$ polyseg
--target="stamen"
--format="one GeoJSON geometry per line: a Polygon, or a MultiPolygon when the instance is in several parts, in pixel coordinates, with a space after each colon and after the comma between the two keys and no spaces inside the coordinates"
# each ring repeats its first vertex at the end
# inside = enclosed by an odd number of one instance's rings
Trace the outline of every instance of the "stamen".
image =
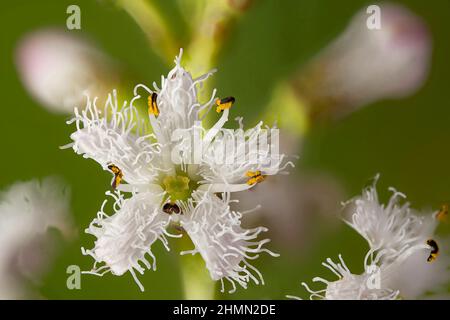
{"type": "Polygon", "coordinates": [[[428,262],[432,262],[436,260],[436,259],[439,254],[439,248],[435,240],[431,239],[427,240],[427,245],[431,247],[432,250],[431,250],[430,254],[427,259],[428,262]]]}
{"type": "Polygon", "coordinates": [[[174,213],[177,214],[183,214],[183,213],[178,205],[174,203],[172,203],[168,202],[164,204],[162,209],[163,211],[164,212],[170,215],[174,213]]]}
{"type": "Polygon", "coordinates": [[[248,171],[246,172],[246,176],[249,178],[247,182],[248,185],[253,185],[261,182],[264,181],[266,176],[261,174],[261,171],[257,170],[258,171],[248,171]]]}
{"type": "Polygon", "coordinates": [[[148,97],[148,110],[149,114],[155,115],[156,117],[159,116],[159,109],[157,103],[157,96],[156,92],[153,92],[151,96],[148,97]]]}
{"type": "Polygon", "coordinates": [[[112,188],[115,189],[119,186],[122,180],[123,176],[122,170],[113,164],[109,165],[108,164],[108,169],[111,170],[114,175],[114,177],[112,183],[112,188]]]}
{"type": "Polygon", "coordinates": [[[231,108],[235,101],[235,98],[230,96],[225,98],[219,99],[216,100],[216,106],[217,104],[216,112],[219,113],[223,111],[231,108]]]}

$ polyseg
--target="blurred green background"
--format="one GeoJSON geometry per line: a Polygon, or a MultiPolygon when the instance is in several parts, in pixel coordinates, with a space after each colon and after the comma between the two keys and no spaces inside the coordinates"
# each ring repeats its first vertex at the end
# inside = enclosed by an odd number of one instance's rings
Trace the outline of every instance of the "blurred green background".
{"type": "MultiPolygon", "coordinates": [[[[107,275],[103,277],[83,276],[81,290],[67,290],[66,285],[66,266],[76,264],[85,270],[91,269],[92,259],[81,254],[80,247],[92,248],[94,238],[83,233],[101,205],[110,181],[110,175],[102,171],[94,161],[88,161],[68,150],[59,150],[59,146],[66,144],[73,129],[65,124],[67,117],[50,114],[29,96],[21,84],[15,67],[13,53],[18,40],[26,33],[40,27],[54,26],[65,27],[67,5],[78,4],[81,9],[82,30],[74,32],[87,34],[102,49],[133,72],[140,81],[151,83],[169,70],[149,46],[143,33],[132,18],[109,1],[18,1],[2,1],[0,8],[0,62],[2,114],[0,118],[1,146],[0,189],[4,188],[16,181],[51,175],[62,176],[72,189],[72,208],[79,235],[72,243],[61,241],[62,252],[50,273],[40,283],[34,284],[44,298],[59,299],[123,298],[128,299],[178,299],[183,297],[177,252],[166,253],[158,243],[155,249],[159,269],[139,277],[147,290],[141,294],[128,273],[122,277],[107,275]]],[[[358,194],[367,181],[377,173],[381,173],[380,190],[386,200],[388,186],[393,186],[406,193],[413,207],[437,209],[442,203],[450,200],[450,143],[450,111],[447,94],[450,69],[450,0],[409,0],[401,2],[423,18],[432,32],[434,46],[431,73],[424,87],[414,96],[401,100],[379,102],[353,113],[339,122],[313,127],[306,137],[297,170],[309,172],[325,172],[337,178],[344,188],[347,198],[358,194]]],[[[217,63],[216,85],[220,92],[232,93],[240,101],[240,108],[233,110],[233,116],[244,115],[248,124],[255,122],[277,82],[303,64],[342,31],[353,14],[373,1],[337,1],[329,0],[293,1],[259,0],[238,22],[217,63]]],[[[307,228],[314,230],[309,246],[298,244],[299,250],[285,252],[274,242],[270,247],[283,255],[278,259],[262,256],[256,263],[266,280],[266,286],[250,285],[248,290],[240,289],[232,295],[218,293],[217,297],[229,299],[282,299],[288,294],[307,297],[300,283],[315,276],[334,277],[319,264],[327,257],[336,258],[340,252],[354,273],[362,271],[362,259],[367,248],[363,239],[341,223],[339,228],[323,228],[324,221],[319,218],[307,228]]],[[[184,33],[186,24],[171,1],[158,0],[158,4],[179,33],[184,33]]]]}

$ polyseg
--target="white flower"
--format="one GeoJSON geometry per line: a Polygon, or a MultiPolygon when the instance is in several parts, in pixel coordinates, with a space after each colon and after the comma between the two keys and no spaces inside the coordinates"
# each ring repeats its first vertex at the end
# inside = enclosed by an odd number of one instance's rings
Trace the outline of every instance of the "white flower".
{"type": "Polygon", "coordinates": [[[303,284],[311,295],[310,298],[335,299],[396,299],[403,298],[410,299],[422,297],[429,291],[444,290],[450,279],[449,265],[450,261],[448,256],[442,253],[441,243],[434,235],[438,218],[442,212],[420,215],[407,204],[398,202],[406,196],[390,188],[393,194],[387,205],[380,204],[375,186],[378,176],[373,185],[365,189],[362,195],[353,199],[347,203],[347,214],[351,215],[343,219],[367,240],[370,248],[364,259],[364,272],[359,275],[352,274],[347,267],[340,256],[340,263],[334,263],[329,259],[323,265],[332,271],[340,278],[336,281],[328,281],[321,278],[313,278],[314,282],[320,281],[326,285],[324,289],[316,291],[312,290],[304,283],[303,284]]]}
{"type": "Polygon", "coordinates": [[[224,156],[230,154],[224,151],[225,144],[240,134],[220,135],[220,131],[228,119],[230,104],[221,106],[217,111],[224,111],[218,121],[208,130],[204,129],[201,121],[215,103],[215,89],[208,103],[200,104],[197,97],[197,89],[212,73],[208,73],[194,80],[180,65],[181,54],[175,60],[176,65],[162,81],[160,90],[154,83],[154,90],[142,84],[136,85],[131,103],[119,105],[115,92],[108,99],[104,109],[98,109],[95,101],[88,100],[88,106],[81,113],[76,109],[74,120],[78,129],[71,135],[73,142],[70,146],[79,154],[95,160],[105,169],[111,169],[115,174],[113,184],[118,190],[114,193],[109,193],[115,200],[113,215],[106,215],[103,207],[87,231],[97,237],[94,249],[84,251],[97,261],[92,273],[99,274],[110,271],[117,276],[129,271],[142,289],[134,271],[143,272],[145,268],[156,269],[155,258],[150,249],[155,240],[161,240],[168,250],[166,236],[182,236],[169,234],[166,230],[169,224],[174,224],[186,231],[195,245],[192,253],[201,253],[213,280],[230,281],[235,291],[235,282],[245,288],[250,279],[259,284],[263,282],[260,273],[247,262],[257,257],[258,253],[265,252],[276,255],[261,247],[270,240],[256,240],[257,236],[267,229],[261,228],[246,230],[240,226],[241,213],[231,211],[229,193],[248,189],[269,175],[275,174],[291,163],[282,164],[284,156],[257,149],[258,162],[251,161],[253,149],[247,150],[248,140],[254,138],[263,129],[261,124],[245,133],[246,140],[237,143],[236,148],[244,153],[243,161],[222,162],[224,156]],[[135,105],[143,97],[148,104],[148,116],[142,116],[135,105]],[[180,138],[176,133],[194,134],[194,143],[180,138]],[[123,192],[129,193],[130,197],[124,197],[123,192]],[[195,156],[199,146],[200,156],[195,156]],[[196,161],[192,161],[192,154],[196,161]]]}
{"type": "Polygon", "coordinates": [[[16,183],[0,194],[0,299],[18,299],[27,296],[23,277],[37,279],[47,269],[49,261],[52,257],[52,244],[46,234],[47,230],[52,227],[57,228],[66,234],[70,233],[71,219],[69,212],[69,194],[67,189],[57,180],[53,178],[47,178],[40,182],[36,180],[16,183]]]}

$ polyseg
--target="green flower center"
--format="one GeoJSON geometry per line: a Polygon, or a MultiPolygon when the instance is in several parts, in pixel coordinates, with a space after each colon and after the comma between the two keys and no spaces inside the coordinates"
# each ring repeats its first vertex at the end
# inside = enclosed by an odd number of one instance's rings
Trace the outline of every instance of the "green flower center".
{"type": "Polygon", "coordinates": [[[162,181],[163,187],[167,193],[167,197],[170,198],[171,202],[174,202],[178,200],[185,201],[189,199],[193,191],[196,189],[197,183],[189,178],[187,175],[182,174],[178,174],[175,176],[165,176],[162,181]]]}

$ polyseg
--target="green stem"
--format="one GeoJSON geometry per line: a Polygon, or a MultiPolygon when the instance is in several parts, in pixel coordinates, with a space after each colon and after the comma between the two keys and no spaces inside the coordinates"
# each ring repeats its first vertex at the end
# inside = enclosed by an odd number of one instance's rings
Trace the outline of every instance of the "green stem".
{"type": "Polygon", "coordinates": [[[190,58],[190,65],[192,66],[194,73],[212,68],[216,64],[217,56],[223,48],[228,39],[229,34],[241,12],[231,7],[227,0],[219,0],[215,1],[208,1],[202,8],[202,13],[198,15],[197,21],[192,27],[192,38],[188,50],[190,58]]]}
{"type": "Polygon", "coordinates": [[[274,90],[265,111],[263,118],[269,124],[276,122],[279,127],[288,131],[295,136],[301,137],[308,131],[310,124],[308,113],[308,105],[297,95],[289,84],[285,82],[281,82],[274,90]]]}
{"type": "MultiPolygon", "coordinates": [[[[215,289],[215,283],[211,278],[203,260],[199,253],[195,255],[186,255],[180,256],[181,273],[184,289],[184,295],[186,300],[210,300],[214,299],[215,289]]],[[[179,241],[179,246],[181,251],[186,250],[190,250],[194,246],[187,235],[184,235],[179,241]]]]}

